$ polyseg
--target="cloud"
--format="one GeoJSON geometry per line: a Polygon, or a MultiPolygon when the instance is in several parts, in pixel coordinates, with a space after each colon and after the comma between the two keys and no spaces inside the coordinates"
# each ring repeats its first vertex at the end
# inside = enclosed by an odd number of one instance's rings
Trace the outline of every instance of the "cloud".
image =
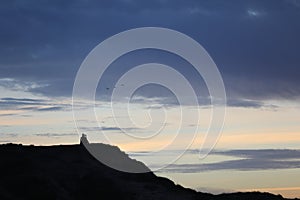
{"type": "Polygon", "coordinates": [[[269,159],[276,160],[295,159],[300,159],[300,150],[296,150],[284,149],[280,150],[272,149],[264,149],[260,150],[240,150],[220,151],[215,151],[214,154],[229,156],[240,157],[240,158],[259,159],[269,159]]]}
{"type": "MultiPolygon", "coordinates": [[[[136,97],[134,96],[131,101],[131,103],[145,104],[147,109],[158,109],[174,107],[178,106],[182,105],[177,100],[176,97],[152,97],[138,96],[136,97]]],[[[253,108],[257,109],[262,108],[266,108],[275,110],[278,106],[274,104],[265,103],[264,101],[260,100],[255,100],[240,98],[229,98],[231,99],[227,99],[227,106],[232,107],[236,107],[253,108]]],[[[206,107],[211,105],[211,99],[208,97],[198,96],[198,102],[200,107],[206,107]]],[[[184,106],[188,106],[192,104],[182,104],[183,107],[184,106]]],[[[189,102],[188,100],[185,102],[189,102]]]]}
{"type": "Polygon", "coordinates": [[[266,12],[253,9],[248,9],[247,12],[248,17],[253,18],[258,18],[263,16],[266,15],[266,12]]]}
{"type": "MultiPolygon", "coordinates": [[[[12,90],[20,90],[50,97],[70,97],[76,72],[84,58],[95,46],[108,37],[122,31],[132,28],[148,26],[156,26],[170,28],[180,31],[190,36],[202,44],[217,64],[224,78],[227,91],[230,98],[265,100],[282,98],[286,99],[299,98],[300,94],[300,75],[298,49],[300,30],[298,26],[300,14],[297,0],[275,0],[271,3],[266,1],[219,1],[199,1],[195,0],[187,1],[154,0],[150,3],[146,1],[85,1],[77,0],[63,3],[57,0],[40,3],[31,0],[25,1],[17,0],[15,1],[5,1],[0,9],[2,16],[1,25],[0,48],[0,85],[12,90]],[[268,15],[262,20],[244,20],[245,13],[252,19],[268,15]],[[217,33],[222,33],[222,37],[218,37],[217,33]]],[[[106,74],[107,78],[100,83],[104,88],[110,85],[124,72],[136,64],[151,61],[166,63],[183,73],[197,86],[200,78],[194,78],[194,71],[190,69],[189,65],[174,59],[159,52],[149,54],[137,54],[114,64],[115,68],[106,74]]],[[[108,92],[100,87],[98,95],[106,96],[108,92]]]]}
{"type": "Polygon", "coordinates": [[[18,137],[18,134],[14,133],[0,133],[1,137],[6,137],[13,138],[18,137]]]}
{"type": "Polygon", "coordinates": [[[61,137],[75,136],[79,136],[77,134],[73,133],[36,133],[38,134],[34,134],[34,136],[45,137],[54,137],[52,138],[61,137]]]}
{"type": "Polygon", "coordinates": [[[41,99],[37,99],[23,98],[13,98],[5,97],[7,98],[2,98],[0,99],[4,101],[8,101],[23,102],[38,102],[45,101],[41,99]]]}
{"type": "Polygon", "coordinates": [[[38,112],[55,111],[70,110],[71,108],[71,104],[69,103],[63,103],[60,101],[56,100],[42,99],[22,98],[18,98],[4,97],[5,98],[0,98],[0,111],[2,110],[6,113],[1,113],[0,115],[3,116],[11,116],[16,115],[25,117],[29,115],[23,113],[32,112],[38,112]]]}
{"type": "Polygon", "coordinates": [[[2,108],[9,108],[17,106],[22,106],[41,105],[45,105],[45,100],[39,99],[33,99],[15,98],[11,98],[5,97],[7,98],[0,98],[0,103],[2,108]]]}
{"type": "Polygon", "coordinates": [[[265,160],[243,159],[239,160],[236,160],[226,161],[218,163],[208,164],[174,164],[167,167],[164,171],[169,172],[191,173],[203,172],[205,171],[226,170],[250,171],[261,170],[268,170],[285,169],[289,169],[300,168],[300,161],[285,161],[265,160]]]}
{"type": "Polygon", "coordinates": [[[227,102],[227,106],[233,107],[237,107],[252,108],[265,108],[276,109],[278,106],[271,104],[267,104],[262,101],[251,100],[247,99],[228,99],[227,102]]]}
{"type": "MultiPolygon", "coordinates": [[[[282,150],[270,149],[266,149],[264,150],[238,150],[222,151],[218,151],[212,152],[212,154],[219,155],[229,156],[233,156],[240,159],[228,160],[219,162],[202,164],[173,164],[164,169],[165,172],[195,173],[200,172],[220,170],[231,170],[246,171],[265,170],[288,169],[300,168],[300,150],[292,150],[286,149],[282,150]]],[[[199,151],[193,150],[188,152],[194,154],[199,151]]]]}
{"type": "Polygon", "coordinates": [[[53,107],[39,108],[38,107],[37,111],[57,111],[64,110],[64,107],[57,106],[53,106],[53,107]]]}
{"type": "Polygon", "coordinates": [[[2,117],[9,116],[13,116],[17,114],[12,113],[8,113],[6,114],[0,114],[0,116],[4,116],[2,117]]]}
{"type": "MultiPolygon", "coordinates": [[[[45,87],[48,85],[46,84],[41,84],[31,81],[22,81],[12,78],[1,78],[0,76],[0,86],[5,87],[3,88],[9,89],[15,91],[30,91],[38,88],[45,87]]],[[[13,100],[8,98],[7,100],[13,100]]],[[[26,99],[25,100],[26,102],[26,99]]]]}
{"type": "Polygon", "coordinates": [[[134,130],[139,130],[139,128],[133,127],[126,127],[121,129],[121,128],[114,126],[100,126],[98,127],[81,127],[81,130],[86,131],[118,131],[122,132],[122,130],[129,130],[127,131],[134,130]]]}

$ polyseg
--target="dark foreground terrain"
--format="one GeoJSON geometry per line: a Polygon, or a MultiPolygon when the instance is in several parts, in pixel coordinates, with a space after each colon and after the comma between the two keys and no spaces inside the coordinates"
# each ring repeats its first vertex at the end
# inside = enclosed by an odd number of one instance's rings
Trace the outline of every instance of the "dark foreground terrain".
{"type": "MultiPolygon", "coordinates": [[[[4,145],[0,145],[0,155],[1,161],[0,168],[1,172],[0,181],[0,200],[11,199],[88,199],[139,199],[143,200],[152,199],[169,199],[173,200],[178,199],[199,199],[203,200],[207,199],[216,200],[226,199],[273,200],[280,200],[285,199],[280,196],[267,193],[260,193],[256,192],[248,193],[239,193],[216,195],[202,193],[176,185],[171,181],[165,178],[158,177],[151,172],[139,174],[121,172],[110,168],[96,160],[83,146],[79,145],[47,146],[25,146],[13,144],[8,144],[4,145]]],[[[143,168],[148,168],[142,163],[131,159],[116,147],[102,144],[91,144],[112,156],[114,161],[120,160],[126,164],[143,168]]]]}

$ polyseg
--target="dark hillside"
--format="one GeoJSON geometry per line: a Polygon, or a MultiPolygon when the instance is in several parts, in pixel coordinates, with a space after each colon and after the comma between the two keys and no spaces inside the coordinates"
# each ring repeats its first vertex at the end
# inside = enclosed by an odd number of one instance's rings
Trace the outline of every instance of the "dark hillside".
{"type": "MultiPolygon", "coordinates": [[[[8,144],[4,145],[0,145],[0,151],[1,163],[0,168],[1,172],[0,181],[0,199],[95,199],[165,199],[248,199],[255,200],[260,199],[265,200],[269,199],[280,200],[284,198],[266,193],[238,193],[232,194],[214,195],[202,193],[176,185],[171,181],[165,178],[158,177],[151,172],[138,174],[121,172],[108,167],[97,160],[81,145],[41,146],[25,146],[13,144],[8,144]]],[[[111,162],[119,162],[131,166],[136,166],[142,168],[147,168],[143,163],[130,159],[125,153],[120,151],[117,147],[101,144],[91,144],[94,148],[98,148],[110,155],[114,154],[111,162]]]]}

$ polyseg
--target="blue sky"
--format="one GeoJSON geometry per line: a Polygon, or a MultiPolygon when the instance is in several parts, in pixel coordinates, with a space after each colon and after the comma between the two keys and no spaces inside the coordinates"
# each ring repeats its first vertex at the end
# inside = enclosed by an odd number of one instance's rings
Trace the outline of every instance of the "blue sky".
{"type": "Polygon", "coordinates": [[[1,66],[1,78],[13,78],[25,82],[34,82],[43,86],[36,88],[28,88],[29,91],[50,96],[70,96],[73,80],[82,61],[92,48],[108,37],[119,32],[132,28],[147,26],[159,26],[174,29],[182,32],[199,41],[213,58],[222,74],[230,97],[257,99],[284,98],[290,99],[299,96],[299,67],[300,59],[298,55],[300,26],[298,22],[299,16],[299,2],[294,0],[264,1],[199,1],[132,1],[79,1],[64,2],[58,1],[4,1],[1,7],[1,66]]]}

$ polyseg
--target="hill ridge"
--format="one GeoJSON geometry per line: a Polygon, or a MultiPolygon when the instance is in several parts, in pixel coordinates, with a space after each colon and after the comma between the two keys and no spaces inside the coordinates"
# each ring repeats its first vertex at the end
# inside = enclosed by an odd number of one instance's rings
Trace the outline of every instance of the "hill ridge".
{"type": "MultiPolygon", "coordinates": [[[[72,145],[39,146],[15,144],[2,144],[0,148],[1,163],[0,168],[1,172],[0,187],[0,199],[87,199],[107,198],[114,199],[197,199],[202,200],[233,199],[231,200],[245,199],[284,200],[283,196],[267,193],[255,192],[251,192],[214,195],[200,192],[174,184],[171,180],[157,176],[152,172],[138,174],[122,172],[111,168],[103,164],[90,154],[84,146],[78,144],[72,145]]],[[[115,155],[111,158],[111,162],[118,162],[128,164],[142,168],[150,169],[141,162],[130,158],[125,152],[121,151],[118,147],[105,144],[98,143],[96,144],[91,144],[90,148],[98,148],[107,155],[115,155]]]]}

